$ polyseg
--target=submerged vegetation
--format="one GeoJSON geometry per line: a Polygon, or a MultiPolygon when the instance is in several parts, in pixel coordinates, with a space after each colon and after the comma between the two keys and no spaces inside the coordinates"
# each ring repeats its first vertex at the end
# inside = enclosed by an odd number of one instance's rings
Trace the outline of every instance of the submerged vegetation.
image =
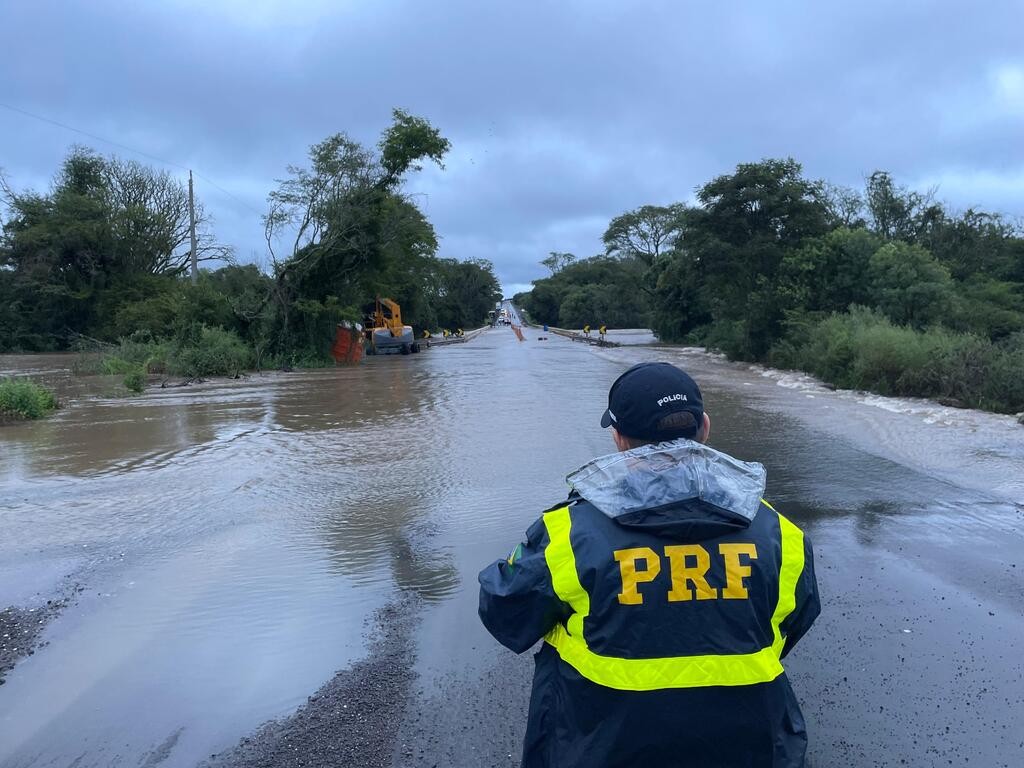
{"type": "Polygon", "coordinates": [[[872,173],[862,192],[805,178],[799,164],[790,159],[744,164],[698,188],[695,205],[645,206],[612,219],[604,236],[606,253],[585,260],[556,252],[543,262],[553,272],[517,298],[537,322],[566,326],[647,324],[665,341],[698,344],[723,351],[731,358],[806,370],[835,385],[894,395],[936,397],[955,404],[1006,412],[1024,411],[1024,238],[1021,228],[999,215],[972,210],[953,214],[929,194],[899,187],[887,172],[872,173]]]}
{"type": "Polygon", "coordinates": [[[0,423],[19,420],[40,419],[58,408],[58,403],[54,394],[49,390],[30,379],[20,378],[2,378],[0,382],[0,423]]]}
{"type": "Polygon", "coordinates": [[[191,260],[187,188],[167,173],[77,147],[66,157],[49,193],[19,192],[4,183],[0,189],[7,212],[0,238],[0,351],[42,351],[68,349],[85,337],[107,350],[93,372],[125,376],[125,385],[137,392],[150,372],[189,376],[234,375],[252,367],[326,365],[338,322],[363,320],[365,307],[378,295],[389,296],[401,305],[405,322],[421,329],[468,327],[481,323],[501,292],[489,261],[438,258],[438,239],[431,224],[403,189],[407,178],[426,162],[441,163],[450,143],[425,120],[398,110],[375,150],[338,133],[311,147],[307,166],[288,166],[288,175],[268,196],[269,208],[264,220],[269,267],[236,264],[230,250],[217,241],[200,204],[196,260],[206,265],[192,281],[188,273],[191,260]]]}
{"type": "MultiPolygon", "coordinates": [[[[138,378],[156,374],[178,376],[190,379],[218,376],[234,377],[257,366],[254,351],[235,333],[222,328],[196,325],[187,332],[165,340],[154,340],[146,334],[136,334],[129,338],[122,338],[118,345],[106,347],[101,354],[87,356],[76,368],[81,373],[133,376],[132,381],[137,382],[138,378]]],[[[139,391],[136,387],[128,384],[126,379],[127,388],[139,391]]]]}

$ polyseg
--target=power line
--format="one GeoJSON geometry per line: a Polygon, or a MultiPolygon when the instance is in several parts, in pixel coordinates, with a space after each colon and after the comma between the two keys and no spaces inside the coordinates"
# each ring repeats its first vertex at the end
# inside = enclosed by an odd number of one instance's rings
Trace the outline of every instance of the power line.
{"type": "MultiPolygon", "coordinates": [[[[159,163],[172,166],[185,171],[191,170],[182,164],[152,155],[142,151],[66,124],[5,103],[0,102],[0,107],[19,114],[56,126],[138,155],[159,163]]],[[[257,210],[206,176],[196,171],[194,174],[242,206],[256,214],[262,216],[263,212],[257,210]]]]}

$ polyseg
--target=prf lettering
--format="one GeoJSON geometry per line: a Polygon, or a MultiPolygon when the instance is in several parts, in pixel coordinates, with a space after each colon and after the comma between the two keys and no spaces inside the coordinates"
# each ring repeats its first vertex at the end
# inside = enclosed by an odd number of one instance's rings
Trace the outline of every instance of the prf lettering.
{"type": "MultiPolygon", "coordinates": [[[[731,599],[748,599],[748,590],[743,580],[751,576],[750,561],[757,559],[757,551],[754,543],[722,543],[718,545],[718,555],[724,562],[726,578],[724,587],[711,586],[706,578],[711,566],[711,554],[700,544],[664,546],[664,557],[668,562],[671,586],[667,594],[668,603],[695,600],[731,599]]],[[[622,588],[617,600],[624,605],[643,605],[644,597],[637,588],[640,584],[651,582],[661,573],[662,557],[648,546],[613,551],[619,566],[622,588]]]]}

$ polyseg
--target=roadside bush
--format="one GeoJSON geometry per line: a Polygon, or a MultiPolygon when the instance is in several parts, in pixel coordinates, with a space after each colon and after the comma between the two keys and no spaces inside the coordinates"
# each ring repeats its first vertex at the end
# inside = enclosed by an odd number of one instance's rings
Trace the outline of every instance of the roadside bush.
{"type": "Polygon", "coordinates": [[[743,320],[720,320],[710,324],[705,328],[701,330],[700,338],[702,343],[710,349],[722,352],[730,359],[752,359],[747,330],[747,323],[743,320]]]}
{"type": "Polygon", "coordinates": [[[0,380],[0,422],[14,420],[37,419],[47,415],[58,407],[57,399],[51,391],[29,379],[23,379],[6,378],[0,380]]]}
{"type": "Polygon", "coordinates": [[[166,374],[168,366],[166,359],[166,355],[158,354],[154,354],[147,357],[143,365],[144,371],[148,374],[166,374]]]}
{"type": "Polygon", "coordinates": [[[141,365],[149,372],[160,372],[151,368],[166,367],[173,350],[171,343],[164,341],[156,341],[146,333],[141,333],[120,339],[118,349],[115,355],[133,365],[137,366],[141,365]]]}
{"type": "Polygon", "coordinates": [[[135,367],[124,376],[123,382],[125,387],[129,390],[136,393],[140,393],[144,391],[146,384],[146,375],[144,371],[141,367],[135,367]]]}
{"type": "Polygon", "coordinates": [[[88,375],[92,374],[125,376],[136,370],[141,370],[145,373],[167,373],[168,363],[172,351],[170,343],[153,341],[149,338],[147,333],[140,333],[126,338],[122,338],[117,347],[111,349],[99,357],[83,356],[74,366],[75,372],[80,375],[88,375]]]}
{"type": "Polygon", "coordinates": [[[144,387],[146,374],[171,374],[192,377],[217,376],[235,376],[254,365],[254,353],[238,335],[231,331],[194,324],[183,331],[179,339],[171,341],[154,341],[144,332],[120,340],[119,345],[94,361],[83,362],[75,368],[77,373],[125,376],[125,386],[134,391],[142,391],[132,385],[144,387]]]}
{"type": "Polygon", "coordinates": [[[774,365],[808,371],[827,382],[842,388],[866,390],[885,395],[931,397],[955,401],[961,405],[1005,412],[1016,412],[1024,409],[1024,334],[1016,334],[997,344],[977,335],[955,332],[937,327],[922,331],[894,324],[878,311],[856,308],[847,313],[831,315],[772,349],[771,361],[774,365]]]}
{"type": "Polygon", "coordinates": [[[135,369],[137,364],[115,354],[104,358],[100,361],[99,373],[106,375],[124,375],[129,373],[135,369]]]}
{"type": "Polygon", "coordinates": [[[1024,332],[1019,332],[1009,337],[999,344],[994,345],[997,353],[989,368],[982,393],[985,399],[981,407],[1012,413],[1024,411],[1024,332]]]}
{"type": "Polygon", "coordinates": [[[253,352],[236,333],[218,328],[201,327],[192,335],[192,339],[178,348],[169,364],[170,369],[176,373],[193,377],[212,376],[219,375],[236,376],[253,365],[253,352]]]}
{"type": "Polygon", "coordinates": [[[854,353],[851,370],[846,375],[848,385],[858,389],[865,389],[888,395],[924,395],[933,394],[929,380],[929,362],[936,353],[935,345],[942,342],[944,334],[922,333],[884,321],[860,326],[852,338],[854,353]]]}

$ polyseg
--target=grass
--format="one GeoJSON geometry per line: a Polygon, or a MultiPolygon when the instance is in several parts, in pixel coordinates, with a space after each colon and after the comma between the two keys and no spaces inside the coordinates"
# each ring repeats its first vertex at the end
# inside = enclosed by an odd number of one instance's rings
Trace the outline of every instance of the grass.
{"type": "Polygon", "coordinates": [[[42,418],[58,408],[58,403],[54,393],[30,379],[18,378],[0,378],[0,422],[35,419],[42,418]]]}
{"type": "Polygon", "coordinates": [[[75,367],[76,374],[123,376],[125,386],[131,391],[140,392],[144,389],[146,374],[167,374],[192,378],[215,376],[235,377],[254,366],[254,352],[235,333],[218,328],[197,326],[183,340],[143,341],[123,338],[120,343],[100,356],[82,357],[75,367]]]}
{"type": "Polygon", "coordinates": [[[144,391],[146,384],[146,371],[141,367],[136,367],[125,374],[123,381],[124,386],[130,391],[136,393],[140,393],[144,391]]]}
{"type": "Polygon", "coordinates": [[[936,398],[963,406],[1005,413],[1024,412],[1024,334],[1019,333],[996,342],[975,334],[960,333],[937,327],[921,331],[894,324],[879,313],[864,309],[853,310],[825,318],[775,347],[768,361],[773,365],[807,371],[838,387],[870,391],[884,395],[936,398]]]}

